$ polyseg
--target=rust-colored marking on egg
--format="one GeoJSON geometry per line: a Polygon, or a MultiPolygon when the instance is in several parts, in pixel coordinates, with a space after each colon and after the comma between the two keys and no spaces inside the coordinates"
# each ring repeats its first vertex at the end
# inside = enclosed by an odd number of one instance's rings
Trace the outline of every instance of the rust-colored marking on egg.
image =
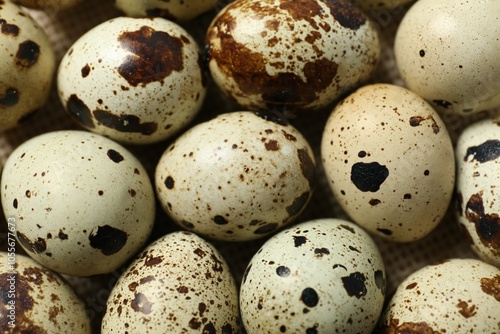
{"type": "Polygon", "coordinates": [[[301,170],[303,175],[307,180],[310,188],[312,189],[314,187],[316,180],[316,167],[313,160],[306,149],[298,149],[297,152],[300,163],[301,170]]]}
{"type": "Polygon", "coordinates": [[[469,306],[468,302],[460,300],[459,299],[459,303],[456,305],[459,310],[458,311],[463,317],[468,318],[472,317],[477,314],[476,310],[476,306],[474,305],[469,306]]]}
{"type": "Polygon", "coordinates": [[[15,56],[16,58],[16,65],[19,66],[28,68],[32,66],[37,63],[40,53],[40,48],[38,44],[28,39],[27,41],[20,43],[17,52],[15,56]]]}
{"type": "Polygon", "coordinates": [[[144,261],[144,264],[146,267],[150,267],[155,266],[163,262],[163,257],[161,256],[154,257],[145,255],[147,256],[146,257],[144,261]]]}
{"type": "Polygon", "coordinates": [[[419,323],[411,322],[406,322],[399,325],[399,319],[390,318],[389,324],[380,326],[376,332],[382,334],[404,333],[423,334],[440,334],[440,331],[435,331],[425,322],[417,322],[419,323]]]}
{"type": "Polygon", "coordinates": [[[350,1],[342,0],[336,0],[334,1],[325,1],[330,10],[331,14],[335,19],[342,27],[347,28],[353,30],[358,30],[367,21],[367,17],[362,11],[362,10],[353,5],[352,5],[350,1]]]}
{"type": "Polygon", "coordinates": [[[19,93],[17,89],[13,88],[7,88],[5,92],[4,96],[0,96],[0,107],[9,107],[17,104],[19,100],[19,93]]]}
{"type": "Polygon", "coordinates": [[[488,140],[481,144],[477,146],[468,147],[465,155],[463,159],[466,163],[468,161],[470,156],[472,156],[471,162],[476,161],[480,163],[484,163],[495,160],[500,158],[500,140],[496,139],[491,139],[493,140],[488,140]]]}
{"type": "Polygon", "coordinates": [[[0,31],[2,34],[10,36],[15,37],[19,35],[20,29],[17,25],[13,24],[9,24],[5,19],[0,19],[0,31]]]}
{"type": "Polygon", "coordinates": [[[355,234],[355,230],[351,227],[347,225],[343,224],[342,224],[338,226],[340,227],[339,228],[345,229],[346,230],[354,234],[355,234]]]}
{"type": "Polygon", "coordinates": [[[124,247],[127,242],[128,238],[128,234],[125,232],[108,225],[103,225],[105,226],[100,226],[95,230],[91,232],[88,238],[90,242],[90,246],[101,251],[101,253],[107,256],[112,255],[120,251],[124,247]]]}
{"type": "Polygon", "coordinates": [[[94,118],[102,125],[120,132],[131,133],[139,133],[143,135],[151,135],[157,131],[158,125],[156,122],[146,122],[142,123],[139,117],[135,115],[116,115],[106,110],[97,109],[93,111],[94,118]]]}
{"type": "Polygon", "coordinates": [[[130,32],[125,32],[120,35],[118,39],[122,48],[132,53],[132,55],[127,56],[124,62],[119,66],[118,71],[121,76],[131,85],[135,87],[139,85],[145,86],[152,82],[160,82],[167,77],[174,71],[180,72],[184,67],[183,60],[183,43],[182,39],[172,36],[165,32],[157,31],[150,27],[146,26],[142,26],[139,30],[130,32]]]}
{"type": "Polygon", "coordinates": [[[491,278],[481,278],[480,282],[482,291],[487,294],[490,295],[500,302],[500,275],[496,275],[495,277],[491,278]]]}
{"type": "Polygon", "coordinates": [[[319,16],[320,20],[324,13],[324,9],[320,6],[318,1],[314,0],[296,0],[292,1],[281,1],[279,6],[281,10],[285,10],[295,21],[306,20],[314,29],[318,30],[319,28],[318,24],[314,18],[314,17],[319,16]]]}
{"type": "Polygon", "coordinates": [[[69,98],[66,103],[66,109],[74,120],[83,126],[90,128],[95,128],[93,120],[90,109],[86,105],[76,94],[72,94],[69,98]]]}
{"type": "Polygon", "coordinates": [[[489,249],[496,256],[500,256],[500,216],[496,213],[489,214],[485,213],[485,210],[481,192],[471,196],[466,205],[465,212],[465,216],[469,222],[475,224],[476,232],[482,244],[489,249]]]}
{"type": "Polygon", "coordinates": [[[280,146],[278,142],[279,141],[274,140],[270,140],[265,143],[265,147],[267,151],[278,151],[280,150],[280,146]]]}
{"type": "Polygon", "coordinates": [[[90,73],[91,69],[89,65],[87,63],[81,70],[81,74],[83,78],[86,78],[90,73]]]}
{"type": "Polygon", "coordinates": [[[437,124],[433,116],[430,115],[426,117],[418,116],[411,116],[409,122],[412,127],[420,126],[423,121],[430,120],[431,122],[431,126],[433,130],[434,134],[438,134],[440,132],[440,128],[437,124]]]}

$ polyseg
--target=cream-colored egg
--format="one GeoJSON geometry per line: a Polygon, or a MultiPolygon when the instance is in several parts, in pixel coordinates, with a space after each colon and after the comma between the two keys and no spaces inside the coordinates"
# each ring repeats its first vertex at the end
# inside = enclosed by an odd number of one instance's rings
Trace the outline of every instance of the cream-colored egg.
{"type": "Polygon", "coordinates": [[[91,334],[90,320],[86,312],[85,305],[75,293],[70,285],[57,274],[44,267],[29,257],[9,252],[0,252],[0,261],[1,265],[0,276],[0,291],[3,295],[0,299],[0,331],[5,334],[24,333],[72,333],[91,334]]]}
{"type": "Polygon", "coordinates": [[[20,246],[33,258],[45,266],[57,272],[70,275],[87,276],[111,272],[121,266],[143,246],[151,232],[155,216],[155,197],[153,188],[146,171],[135,157],[123,147],[110,139],[84,131],[73,131],[66,130],[45,133],[28,140],[16,148],[5,163],[1,181],[2,205],[5,216],[16,221],[16,237],[20,246]]]}
{"type": "Polygon", "coordinates": [[[411,90],[427,100],[440,110],[458,114],[468,114],[500,106],[500,59],[498,55],[500,51],[500,14],[500,2],[495,0],[475,1],[449,0],[420,0],[415,3],[405,15],[397,31],[394,46],[397,66],[404,81],[411,90]]]}
{"type": "Polygon", "coordinates": [[[500,183],[500,117],[479,121],[470,125],[461,133],[456,147],[457,181],[456,187],[458,202],[458,220],[473,250],[486,262],[500,267],[500,191],[499,187],[500,183]]]}
{"type": "Polygon", "coordinates": [[[53,13],[62,11],[75,6],[84,0],[12,0],[20,5],[30,8],[42,10],[53,13]]]}
{"type": "Polygon", "coordinates": [[[210,10],[215,8],[218,2],[215,0],[171,0],[167,1],[161,0],[145,0],[141,1],[133,0],[115,0],[116,7],[123,11],[126,15],[134,17],[145,17],[158,16],[178,21],[189,21],[210,10]]]}
{"type": "Polygon", "coordinates": [[[201,107],[206,91],[204,76],[201,68],[199,49],[192,37],[180,26],[163,18],[135,18],[119,17],[107,21],[90,30],[76,41],[62,59],[58,72],[58,88],[60,100],[74,120],[86,129],[109,137],[120,142],[136,144],[147,144],[167,139],[189,124],[201,107]]]}
{"type": "Polygon", "coordinates": [[[215,239],[241,241],[260,238],[294,221],[304,209],[311,198],[315,182],[316,165],[312,151],[307,141],[297,129],[280,119],[267,114],[242,111],[223,114],[211,120],[195,126],[178,138],[163,154],[156,168],[155,180],[157,195],[165,211],[182,227],[215,239]]]}
{"type": "Polygon", "coordinates": [[[431,106],[415,94],[402,87],[386,84],[376,84],[363,87],[341,101],[332,112],[325,126],[321,146],[322,159],[327,178],[335,196],[341,206],[353,220],[371,232],[393,241],[408,242],[422,238],[433,230],[444,216],[452,196],[455,178],[455,165],[453,148],[449,134],[441,118],[431,106]]]}
{"type": "Polygon", "coordinates": [[[102,325],[102,334],[123,333],[212,333],[237,334],[239,329],[238,322],[239,315],[237,287],[229,267],[215,247],[193,233],[184,231],[168,234],[148,246],[130,265],[117,282],[108,299],[102,325]]]}
{"type": "Polygon", "coordinates": [[[19,6],[9,1],[0,1],[0,127],[0,131],[14,127],[45,105],[48,99],[52,84],[56,65],[54,52],[52,46],[45,33],[37,23],[19,6]]]}
{"type": "Polygon", "coordinates": [[[473,259],[452,259],[441,263],[426,266],[408,276],[399,286],[381,317],[377,333],[383,334],[396,333],[476,333],[493,334],[499,331],[500,287],[500,269],[481,261],[473,259]]]}
{"type": "Polygon", "coordinates": [[[320,219],[301,223],[283,231],[269,239],[253,257],[246,270],[240,290],[240,306],[243,323],[248,334],[301,333],[371,333],[377,322],[383,307],[385,292],[385,273],[383,261],[375,243],[365,231],[353,223],[338,219],[320,219]]]}
{"type": "Polygon", "coordinates": [[[380,44],[375,26],[362,11],[344,0],[336,1],[307,0],[303,1],[255,0],[239,0],[231,3],[224,8],[213,21],[207,32],[207,46],[210,73],[221,91],[247,109],[252,110],[274,109],[292,113],[317,109],[330,104],[342,94],[368,79],[378,62],[380,51],[380,44]]]}

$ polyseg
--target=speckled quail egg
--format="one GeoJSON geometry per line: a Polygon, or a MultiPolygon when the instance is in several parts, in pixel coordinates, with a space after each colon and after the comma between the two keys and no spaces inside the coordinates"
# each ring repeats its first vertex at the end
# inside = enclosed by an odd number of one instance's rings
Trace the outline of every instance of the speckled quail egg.
{"type": "Polygon", "coordinates": [[[479,121],[470,125],[461,133],[457,143],[456,152],[457,174],[457,200],[458,220],[473,249],[484,261],[500,267],[500,191],[498,187],[500,183],[500,117],[479,121]]]}
{"type": "Polygon", "coordinates": [[[155,203],[154,190],[147,174],[139,161],[123,147],[110,139],[84,131],[63,130],[43,134],[30,139],[16,148],[6,161],[1,181],[3,211],[6,217],[14,219],[17,225],[16,237],[20,245],[33,258],[45,266],[57,272],[70,275],[87,276],[111,272],[119,267],[145,244],[151,231],[155,215],[155,203]]]}
{"type": "MultiPolygon", "coordinates": [[[[367,12],[368,15],[381,15],[378,11],[385,10],[398,10],[398,12],[403,9],[402,7],[416,0],[349,0],[354,4],[363,10],[367,12]]],[[[393,14],[389,12],[383,12],[384,15],[389,14],[393,14]]]]}
{"type": "Polygon", "coordinates": [[[316,167],[313,153],[307,141],[296,128],[271,114],[242,111],[222,114],[213,119],[195,126],[178,138],[163,154],[156,167],[155,182],[158,197],[165,211],[182,227],[214,239],[234,241],[243,241],[255,239],[265,236],[294,221],[307,205],[312,195],[315,183],[316,167]]]}
{"type": "Polygon", "coordinates": [[[86,129],[124,143],[147,144],[167,139],[184,127],[196,116],[202,104],[206,91],[204,75],[201,69],[199,48],[191,36],[177,24],[162,18],[135,18],[119,17],[107,21],[93,28],[78,39],[69,49],[62,60],[58,72],[58,88],[61,101],[74,120],[86,129]]]}
{"type": "Polygon", "coordinates": [[[48,11],[49,12],[58,12],[75,6],[84,0],[12,0],[22,6],[30,8],[48,11]]]}
{"type": "Polygon", "coordinates": [[[217,3],[217,0],[171,0],[167,1],[161,0],[146,0],[142,1],[132,0],[115,0],[116,7],[123,11],[126,15],[134,17],[145,17],[158,16],[177,21],[189,21],[206,12],[214,8],[217,3]]]}
{"type": "Polygon", "coordinates": [[[234,278],[225,260],[213,245],[191,232],[181,231],[168,234],[148,246],[131,264],[117,282],[108,299],[105,313],[102,323],[102,333],[212,333],[237,334],[239,327],[238,292],[234,278]]]}
{"type": "Polygon", "coordinates": [[[238,0],[229,4],[215,17],[208,30],[206,37],[210,72],[215,82],[222,92],[245,108],[251,110],[280,110],[295,114],[303,111],[314,110],[328,105],[348,90],[369,78],[378,62],[380,51],[379,39],[374,25],[362,11],[345,0],[332,1],[316,0],[288,1],[274,0],[238,0]]]}
{"type": "Polygon", "coordinates": [[[325,218],[298,224],[279,233],[268,240],[254,256],[246,269],[240,291],[240,308],[243,323],[248,334],[281,333],[371,333],[377,322],[382,309],[385,295],[385,271],[382,258],[376,245],[368,234],[358,226],[345,220],[325,218]]]}
{"type": "Polygon", "coordinates": [[[321,155],[326,175],[331,188],[340,205],[353,220],[373,233],[393,241],[405,242],[414,241],[423,237],[432,231],[438,224],[446,212],[453,193],[455,178],[455,164],[454,151],[449,134],[441,118],[429,104],[412,92],[402,87],[386,84],[375,84],[362,87],[339,103],[328,118],[323,134],[321,146],[321,155]]]}
{"type": "Polygon", "coordinates": [[[19,6],[9,1],[0,1],[0,126],[0,131],[14,127],[45,105],[48,99],[56,66],[54,53],[51,45],[45,33],[31,17],[19,6]]]}
{"type": "Polygon", "coordinates": [[[500,45],[500,1],[419,0],[411,7],[404,17],[398,28],[394,45],[397,67],[407,87],[430,102],[439,110],[459,114],[468,114],[500,106],[500,45]]]}
{"type": "Polygon", "coordinates": [[[492,333],[498,333],[500,329],[499,315],[500,303],[500,269],[476,259],[452,259],[441,263],[426,266],[415,272],[408,277],[400,284],[381,317],[377,333],[492,333]]]}
{"type": "Polygon", "coordinates": [[[2,296],[0,300],[0,331],[5,334],[12,333],[91,333],[90,321],[87,315],[84,303],[78,297],[68,283],[57,274],[45,268],[32,259],[23,255],[0,252],[1,269],[0,274],[0,292],[2,296]]]}

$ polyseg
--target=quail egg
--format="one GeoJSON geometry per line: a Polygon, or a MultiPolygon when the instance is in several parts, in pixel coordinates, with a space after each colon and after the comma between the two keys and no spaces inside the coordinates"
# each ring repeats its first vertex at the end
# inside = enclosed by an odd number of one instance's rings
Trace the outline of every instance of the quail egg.
{"type": "Polygon", "coordinates": [[[119,17],[107,21],[88,31],[71,46],[61,61],[58,72],[58,89],[60,99],[67,111],[78,124],[95,133],[101,134],[123,143],[146,144],[164,140],[172,136],[189,123],[198,113],[206,93],[206,85],[200,63],[200,55],[198,46],[191,36],[177,24],[162,18],[137,18],[119,17]]]}
{"type": "Polygon", "coordinates": [[[184,228],[211,238],[232,241],[245,241],[263,237],[294,221],[307,205],[312,195],[315,183],[316,167],[311,147],[299,131],[282,119],[271,114],[242,111],[222,114],[187,131],[166,149],[156,167],[155,182],[157,195],[164,209],[175,222],[184,228]]]}
{"type": "Polygon", "coordinates": [[[407,242],[419,239],[430,233],[438,224],[446,212],[453,194],[455,179],[455,164],[454,151],[450,137],[445,125],[435,110],[421,98],[409,90],[398,86],[386,84],[375,84],[362,87],[340,102],[331,114],[324,129],[321,145],[321,155],[329,185],[340,205],[353,220],[371,232],[392,241],[407,242]]]}
{"type": "Polygon", "coordinates": [[[82,2],[84,0],[12,0],[20,5],[30,8],[48,11],[49,12],[59,12],[66,9],[73,7],[82,2]]]}
{"type": "Polygon", "coordinates": [[[354,4],[360,8],[365,11],[370,15],[379,14],[378,11],[387,10],[399,10],[404,6],[415,1],[413,0],[349,0],[354,4]]]}
{"type": "Polygon", "coordinates": [[[123,11],[126,15],[134,17],[148,17],[157,16],[178,21],[189,21],[206,12],[214,8],[217,3],[217,0],[171,0],[167,1],[161,0],[145,0],[141,1],[133,0],[115,0],[116,7],[123,11]]]}
{"type": "Polygon", "coordinates": [[[123,147],[110,139],[84,131],[63,130],[47,133],[33,137],[16,148],[6,161],[1,180],[1,200],[5,216],[16,221],[16,237],[21,247],[34,259],[50,269],[67,275],[86,276],[108,273],[118,268],[145,244],[152,229],[155,216],[155,201],[154,190],[147,174],[139,161],[123,147]]]}

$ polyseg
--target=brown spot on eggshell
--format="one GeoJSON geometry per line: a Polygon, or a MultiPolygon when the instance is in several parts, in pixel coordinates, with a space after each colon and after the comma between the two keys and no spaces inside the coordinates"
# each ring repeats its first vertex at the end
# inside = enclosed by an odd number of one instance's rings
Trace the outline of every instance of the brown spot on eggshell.
{"type": "Polygon", "coordinates": [[[437,124],[433,116],[430,115],[426,117],[418,116],[411,116],[409,122],[412,127],[416,127],[421,125],[422,122],[429,120],[431,121],[431,125],[434,134],[438,134],[440,130],[440,128],[437,124]]]}
{"type": "Polygon", "coordinates": [[[470,305],[469,307],[469,303],[465,301],[459,300],[459,303],[456,305],[459,310],[458,312],[463,316],[463,317],[468,318],[472,317],[477,314],[475,305],[470,305]]]}
{"type": "Polygon", "coordinates": [[[90,246],[101,251],[105,255],[109,256],[114,254],[120,251],[124,247],[127,242],[128,238],[128,233],[108,225],[98,227],[91,232],[88,238],[90,242],[90,246]]]}
{"type": "Polygon", "coordinates": [[[19,35],[20,29],[17,25],[13,24],[9,24],[5,19],[0,19],[0,31],[2,34],[14,37],[16,37],[19,35]]]}
{"type": "Polygon", "coordinates": [[[66,240],[68,239],[68,235],[61,230],[60,230],[58,234],[59,239],[62,240],[66,240]]]}
{"type": "Polygon", "coordinates": [[[97,109],[93,111],[94,118],[101,124],[106,127],[116,130],[120,132],[131,133],[139,133],[143,135],[151,135],[157,131],[158,125],[156,122],[146,122],[142,123],[140,118],[135,115],[129,115],[125,114],[117,115],[114,114],[109,111],[97,109]]]}
{"type": "Polygon", "coordinates": [[[83,78],[86,78],[90,73],[91,69],[89,65],[87,63],[81,70],[81,74],[83,78]]]}
{"type": "Polygon", "coordinates": [[[484,203],[483,202],[482,193],[478,193],[471,196],[466,205],[465,212],[465,216],[469,222],[475,224],[475,230],[482,244],[490,250],[496,256],[500,255],[500,216],[496,213],[489,214],[485,213],[484,203]]]}
{"type": "Polygon", "coordinates": [[[315,164],[313,160],[306,149],[298,149],[297,151],[301,169],[302,173],[307,180],[308,180],[309,186],[312,189],[314,186],[316,179],[316,168],[315,164]]]}
{"type": "Polygon", "coordinates": [[[151,311],[153,304],[147,299],[146,295],[145,295],[141,293],[136,293],[134,299],[131,303],[131,307],[134,311],[143,313],[148,315],[151,311]]]}
{"type": "Polygon", "coordinates": [[[15,56],[16,58],[16,65],[22,67],[29,68],[36,64],[38,60],[40,53],[40,48],[38,44],[30,40],[28,40],[19,44],[17,52],[15,56]]]}
{"type": "Polygon", "coordinates": [[[19,241],[25,249],[26,249],[34,253],[38,254],[42,253],[46,251],[46,241],[43,239],[39,237],[33,242],[22,233],[18,231],[17,232],[16,234],[19,241]]]}
{"type": "Polygon", "coordinates": [[[279,141],[274,140],[270,140],[266,142],[264,144],[267,151],[278,151],[280,150],[280,146],[278,142],[279,141]]]}
{"type": "Polygon", "coordinates": [[[145,10],[147,18],[148,17],[161,17],[166,19],[175,21],[176,19],[176,17],[172,14],[171,14],[169,10],[165,8],[160,8],[154,7],[156,8],[148,8],[145,10]]]}
{"type": "Polygon", "coordinates": [[[263,234],[267,234],[275,230],[278,226],[278,224],[276,223],[271,223],[261,226],[254,231],[254,234],[258,234],[259,235],[263,234]]]}
{"type": "Polygon", "coordinates": [[[399,319],[390,318],[389,324],[383,325],[378,328],[377,333],[384,334],[406,333],[419,334],[439,334],[442,332],[433,330],[426,322],[406,322],[399,325],[399,319]]]}
{"type": "Polygon", "coordinates": [[[95,127],[90,109],[87,106],[76,94],[72,94],[69,98],[66,103],[66,109],[69,113],[71,117],[75,119],[80,124],[88,128],[95,128],[95,127]]]}
{"type": "Polygon", "coordinates": [[[330,10],[331,14],[335,19],[342,27],[347,28],[353,30],[358,30],[367,21],[367,17],[362,11],[362,10],[353,5],[350,1],[342,0],[336,0],[334,1],[324,1],[328,6],[330,10]]]}
{"type": "Polygon", "coordinates": [[[135,87],[139,85],[145,86],[150,83],[155,82],[160,82],[167,77],[174,71],[179,72],[184,68],[183,59],[183,42],[181,38],[174,37],[167,33],[162,31],[157,31],[150,27],[146,26],[142,26],[138,31],[128,31],[124,32],[118,37],[121,47],[131,53],[118,68],[119,74],[131,85],[135,87]]]}
{"type": "Polygon", "coordinates": [[[393,231],[389,230],[390,229],[381,228],[377,228],[377,231],[385,235],[389,236],[393,234],[393,231]]]}
{"type": "Polygon", "coordinates": [[[109,149],[107,152],[107,155],[113,162],[118,163],[124,160],[124,158],[120,153],[113,149],[109,149]]]}
{"type": "Polygon", "coordinates": [[[304,208],[308,201],[310,196],[310,192],[304,192],[303,194],[296,198],[294,200],[291,205],[286,207],[287,213],[288,213],[290,217],[292,217],[300,213],[303,208],[304,208]]]}
{"type": "Polygon", "coordinates": [[[9,107],[17,104],[19,100],[19,93],[17,89],[13,88],[7,88],[3,96],[0,96],[0,107],[9,107]]]}
{"type": "Polygon", "coordinates": [[[500,302],[500,275],[497,275],[491,278],[481,278],[480,282],[482,291],[487,294],[493,297],[499,302],[500,302]]]}

